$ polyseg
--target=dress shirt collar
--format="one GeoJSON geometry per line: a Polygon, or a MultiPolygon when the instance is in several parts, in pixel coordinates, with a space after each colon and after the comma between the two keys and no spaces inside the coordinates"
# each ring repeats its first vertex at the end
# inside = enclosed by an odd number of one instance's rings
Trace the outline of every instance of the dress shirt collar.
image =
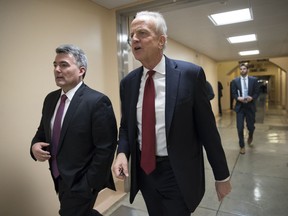
{"type": "MultiPolygon", "coordinates": [[[[154,71],[161,74],[165,75],[165,70],[166,72],[165,67],[165,57],[163,54],[161,60],[155,67],[154,69],[153,67],[153,71],[154,71]]],[[[146,78],[147,73],[149,70],[147,68],[143,67],[144,69],[143,68],[143,73],[145,76],[146,78]]]]}
{"type": "Polygon", "coordinates": [[[241,76],[241,79],[244,80],[248,80],[248,75],[244,76],[245,77],[241,76]]]}
{"type": "Polygon", "coordinates": [[[73,97],[76,92],[80,87],[83,83],[83,81],[82,81],[79,83],[73,88],[67,92],[65,93],[62,89],[61,93],[61,97],[63,94],[67,94],[66,95],[69,100],[70,101],[71,101],[73,97]]]}

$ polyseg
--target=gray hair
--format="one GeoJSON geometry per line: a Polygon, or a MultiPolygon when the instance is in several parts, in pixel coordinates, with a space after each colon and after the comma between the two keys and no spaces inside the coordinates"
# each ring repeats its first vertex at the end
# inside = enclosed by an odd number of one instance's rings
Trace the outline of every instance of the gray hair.
{"type": "Polygon", "coordinates": [[[87,70],[88,61],[86,55],[83,50],[74,45],[68,44],[63,44],[65,45],[60,45],[60,46],[56,48],[56,53],[59,54],[63,53],[66,54],[72,54],[74,57],[79,68],[82,67],[86,68],[85,69],[85,73],[83,75],[83,79],[85,75],[87,70]]]}
{"type": "Polygon", "coordinates": [[[166,22],[162,14],[158,12],[146,11],[141,11],[136,14],[135,18],[143,17],[147,17],[149,19],[154,21],[156,28],[156,30],[157,34],[162,35],[166,38],[166,43],[167,41],[167,27],[166,22]]]}

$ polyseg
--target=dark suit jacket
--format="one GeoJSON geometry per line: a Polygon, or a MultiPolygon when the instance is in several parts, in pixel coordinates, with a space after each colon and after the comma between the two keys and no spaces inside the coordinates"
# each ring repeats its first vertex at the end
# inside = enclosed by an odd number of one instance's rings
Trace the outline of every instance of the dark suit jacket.
{"type": "Polygon", "coordinates": [[[207,81],[206,80],[206,85],[208,97],[209,100],[212,100],[215,96],[213,89],[213,88],[209,82],[207,81]]]}
{"type": "MultiPolygon", "coordinates": [[[[98,191],[106,187],[115,189],[114,183],[112,178],[111,167],[117,142],[117,126],[112,105],[108,97],[101,93],[91,89],[83,83],[75,94],[66,113],[63,123],[58,148],[57,158],[58,168],[61,176],[71,190],[76,191],[82,191],[94,189],[98,191]]],[[[51,139],[51,133],[50,124],[56,105],[61,93],[61,88],[47,95],[44,102],[41,121],[37,131],[32,141],[31,147],[37,142],[45,142],[50,143],[51,139]]],[[[31,156],[35,159],[31,151],[30,149],[31,156]]],[[[55,183],[55,188],[57,192],[57,186],[55,183]]]]}
{"type": "MultiPolygon", "coordinates": [[[[204,194],[205,186],[203,154],[203,146],[205,147],[209,161],[212,167],[214,174],[216,180],[222,180],[229,177],[229,173],[224,152],[222,147],[220,137],[216,125],[215,120],[207,94],[205,74],[202,68],[193,64],[186,62],[173,60],[166,57],[166,101],[165,114],[166,134],[168,153],[169,159],[180,189],[188,207],[193,212],[198,205],[204,194]]],[[[137,178],[137,169],[139,169],[139,160],[137,152],[139,152],[139,146],[137,141],[136,106],[138,99],[141,77],[144,69],[141,67],[131,72],[121,81],[120,90],[122,116],[119,134],[119,140],[118,153],[122,152],[126,154],[127,158],[131,157],[131,167],[130,171],[131,181],[130,202],[133,202],[135,196],[139,189],[137,178]]]]}
{"type": "Polygon", "coordinates": [[[241,79],[241,77],[238,77],[233,80],[231,86],[232,84],[231,89],[232,97],[236,100],[235,111],[238,112],[241,110],[242,106],[245,106],[245,108],[249,108],[250,109],[254,112],[256,112],[256,107],[255,102],[259,95],[259,87],[257,78],[250,76],[248,76],[248,95],[252,97],[253,99],[252,101],[246,104],[244,104],[236,99],[239,98],[237,97],[242,96],[241,79]]]}

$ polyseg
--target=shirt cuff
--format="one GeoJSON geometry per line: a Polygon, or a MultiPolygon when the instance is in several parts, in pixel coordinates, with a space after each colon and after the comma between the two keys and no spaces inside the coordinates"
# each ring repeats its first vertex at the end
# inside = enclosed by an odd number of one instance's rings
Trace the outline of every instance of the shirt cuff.
{"type": "Polygon", "coordinates": [[[216,180],[216,182],[227,182],[230,178],[230,176],[225,179],[223,180],[216,180]]]}

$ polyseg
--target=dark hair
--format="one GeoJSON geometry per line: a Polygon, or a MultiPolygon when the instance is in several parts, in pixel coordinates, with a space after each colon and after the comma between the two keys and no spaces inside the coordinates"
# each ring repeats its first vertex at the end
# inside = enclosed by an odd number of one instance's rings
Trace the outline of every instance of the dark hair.
{"type": "Polygon", "coordinates": [[[249,65],[245,63],[241,63],[239,67],[242,67],[243,66],[247,68],[248,69],[249,69],[249,65]]]}

